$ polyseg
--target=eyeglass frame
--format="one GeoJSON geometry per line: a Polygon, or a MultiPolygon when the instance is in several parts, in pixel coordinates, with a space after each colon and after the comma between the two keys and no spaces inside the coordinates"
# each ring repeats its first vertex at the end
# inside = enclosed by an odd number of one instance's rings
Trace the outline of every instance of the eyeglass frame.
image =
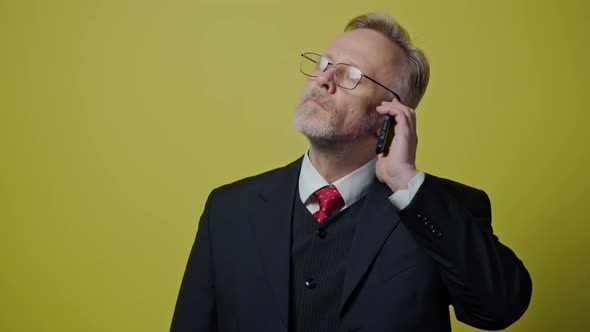
{"type": "MultiPolygon", "coordinates": [[[[337,83],[336,74],[335,70],[332,74],[332,78],[336,85],[344,89],[350,90],[354,90],[358,85],[363,77],[366,78],[390,92],[397,98],[397,100],[401,102],[399,95],[395,92],[376,80],[364,74],[360,69],[353,65],[346,63],[333,63],[328,61],[328,63],[322,72],[326,72],[331,64],[334,68],[339,64],[346,65],[352,67],[356,69],[360,72],[361,76],[356,84],[353,88],[347,88],[337,83]]],[[[309,77],[318,77],[317,75],[313,75],[307,74],[302,70],[302,65],[303,57],[313,62],[318,63],[307,56],[308,54],[312,54],[322,58],[329,59],[323,55],[312,52],[306,52],[301,54],[302,60],[300,63],[300,72],[305,75],[309,77]]]]}

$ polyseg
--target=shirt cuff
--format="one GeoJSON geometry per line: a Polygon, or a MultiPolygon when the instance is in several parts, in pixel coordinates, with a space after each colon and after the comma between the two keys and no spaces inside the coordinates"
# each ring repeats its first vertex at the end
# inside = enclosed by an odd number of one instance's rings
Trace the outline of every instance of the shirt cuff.
{"type": "Polygon", "coordinates": [[[420,172],[408,183],[408,189],[404,190],[399,190],[393,193],[389,198],[390,202],[396,206],[397,208],[401,210],[408,206],[415,195],[418,191],[425,179],[425,173],[420,172]]]}

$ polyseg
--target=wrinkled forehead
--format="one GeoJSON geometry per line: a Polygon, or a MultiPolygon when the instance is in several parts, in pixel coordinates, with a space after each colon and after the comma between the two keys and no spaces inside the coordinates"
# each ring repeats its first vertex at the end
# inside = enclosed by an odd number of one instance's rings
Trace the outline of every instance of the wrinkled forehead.
{"type": "Polygon", "coordinates": [[[355,29],[357,30],[348,31],[336,37],[333,40],[324,51],[323,54],[329,57],[333,62],[341,62],[351,64],[356,66],[368,75],[376,75],[377,72],[386,72],[385,75],[390,74],[400,61],[401,51],[398,46],[382,34],[376,31],[367,29],[355,29]]]}

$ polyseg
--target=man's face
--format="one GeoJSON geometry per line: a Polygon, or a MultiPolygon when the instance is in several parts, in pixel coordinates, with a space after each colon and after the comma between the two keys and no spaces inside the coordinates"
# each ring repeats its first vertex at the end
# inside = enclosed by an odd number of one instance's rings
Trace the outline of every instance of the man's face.
{"type": "MultiPolygon", "coordinates": [[[[333,80],[333,65],[316,77],[309,77],[306,81],[302,95],[296,107],[294,117],[294,126],[311,140],[335,143],[351,142],[363,138],[372,137],[376,138],[381,118],[375,109],[382,101],[393,99],[391,93],[367,79],[363,78],[355,89],[349,90],[337,86],[333,80]]],[[[345,63],[353,65],[361,70],[364,74],[373,78],[386,86],[393,88],[393,83],[402,62],[403,53],[394,43],[378,32],[366,29],[357,29],[345,33],[335,38],[322,54],[328,58],[331,63],[345,63]]]]}

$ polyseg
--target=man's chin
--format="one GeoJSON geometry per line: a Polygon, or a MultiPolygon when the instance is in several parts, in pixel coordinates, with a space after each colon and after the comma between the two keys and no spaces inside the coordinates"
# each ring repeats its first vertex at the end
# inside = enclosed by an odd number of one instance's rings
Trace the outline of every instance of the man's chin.
{"type": "Polygon", "coordinates": [[[373,131],[368,131],[364,134],[359,135],[339,133],[335,130],[326,126],[322,126],[318,121],[313,122],[301,121],[294,120],[294,128],[305,136],[309,140],[311,144],[320,147],[341,146],[339,145],[352,143],[361,140],[363,140],[367,137],[374,137],[373,131]]]}
{"type": "Polygon", "coordinates": [[[294,128],[298,131],[304,135],[309,139],[322,139],[320,140],[330,139],[333,135],[329,129],[324,126],[320,125],[319,121],[312,119],[307,118],[306,120],[301,117],[296,117],[294,120],[294,128]]]}

